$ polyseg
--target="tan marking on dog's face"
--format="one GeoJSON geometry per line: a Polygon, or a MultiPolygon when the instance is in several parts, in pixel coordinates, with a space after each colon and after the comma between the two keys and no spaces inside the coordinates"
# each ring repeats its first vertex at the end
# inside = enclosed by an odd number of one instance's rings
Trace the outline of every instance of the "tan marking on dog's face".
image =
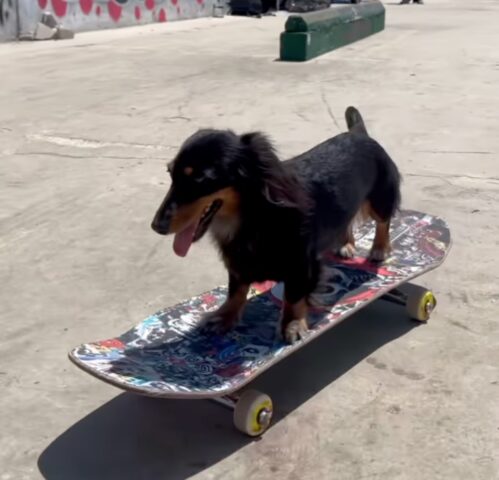
{"type": "Polygon", "coordinates": [[[221,208],[213,219],[209,228],[211,234],[216,241],[220,245],[228,244],[232,240],[240,225],[240,217],[239,213],[240,201],[239,194],[233,190],[232,194],[229,194],[224,197],[224,202],[221,208]]]}
{"type": "Polygon", "coordinates": [[[205,208],[209,207],[217,199],[224,201],[218,212],[215,214],[215,218],[220,215],[227,215],[229,216],[237,214],[239,203],[239,195],[231,186],[198,199],[190,204],[179,206],[170,223],[170,233],[178,233],[199,220],[201,217],[205,208]]]}
{"type": "Polygon", "coordinates": [[[216,198],[223,200],[223,204],[219,211],[216,215],[231,217],[239,214],[240,201],[240,197],[234,188],[230,187],[218,191],[214,194],[216,198]]]}
{"type": "Polygon", "coordinates": [[[186,176],[188,176],[192,175],[193,171],[194,171],[192,167],[188,166],[186,167],[185,167],[183,171],[186,176]]]}

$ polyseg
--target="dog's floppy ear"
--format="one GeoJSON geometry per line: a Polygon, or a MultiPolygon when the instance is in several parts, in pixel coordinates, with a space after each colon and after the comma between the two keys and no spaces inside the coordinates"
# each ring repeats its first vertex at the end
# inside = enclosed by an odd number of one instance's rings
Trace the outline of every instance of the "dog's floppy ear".
{"type": "Polygon", "coordinates": [[[257,180],[262,194],[266,200],[273,204],[280,206],[294,208],[299,207],[301,188],[294,179],[284,170],[272,144],[268,137],[259,132],[253,132],[240,135],[240,140],[243,146],[245,161],[241,166],[243,170],[242,174],[248,178],[253,177],[257,180]]]}

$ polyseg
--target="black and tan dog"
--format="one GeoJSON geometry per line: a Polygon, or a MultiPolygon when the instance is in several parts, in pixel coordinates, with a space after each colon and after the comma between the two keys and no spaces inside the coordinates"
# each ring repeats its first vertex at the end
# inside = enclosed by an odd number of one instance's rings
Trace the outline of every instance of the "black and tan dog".
{"type": "Polygon", "coordinates": [[[177,255],[185,256],[193,242],[199,240],[209,229],[220,251],[229,275],[229,289],[227,301],[215,312],[209,315],[209,320],[220,322],[224,328],[230,328],[241,317],[251,283],[272,280],[285,282],[284,305],[282,315],[282,331],[285,339],[292,344],[307,330],[307,300],[319,281],[321,254],[327,250],[334,249],[343,256],[353,256],[355,248],[351,224],[361,211],[376,221],[376,232],[370,256],[373,261],[383,261],[390,249],[389,230],[390,220],[400,203],[400,177],[396,166],[382,147],[368,135],[359,112],[350,106],[345,114],[349,131],[328,140],[295,158],[281,163],[269,141],[262,133],[237,134],[223,130],[201,130],[187,139],[169,167],[172,183],[152,222],[152,228],[159,234],[175,234],[173,247],[177,255]]]}

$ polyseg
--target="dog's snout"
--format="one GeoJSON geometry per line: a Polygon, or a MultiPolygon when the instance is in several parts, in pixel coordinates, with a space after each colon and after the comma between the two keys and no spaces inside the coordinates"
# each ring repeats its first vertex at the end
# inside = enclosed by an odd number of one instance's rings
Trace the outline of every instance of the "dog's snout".
{"type": "Polygon", "coordinates": [[[171,216],[168,210],[163,203],[156,213],[152,222],[151,227],[156,233],[164,235],[168,234],[169,232],[171,220],[171,216]]]}
{"type": "Polygon", "coordinates": [[[168,233],[169,227],[169,222],[166,221],[162,219],[155,217],[151,223],[151,227],[156,233],[160,234],[165,235],[168,233]]]}
{"type": "Polygon", "coordinates": [[[157,211],[151,224],[151,227],[156,233],[164,235],[168,234],[170,229],[172,205],[170,199],[171,195],[167,195],[157,211]]]}

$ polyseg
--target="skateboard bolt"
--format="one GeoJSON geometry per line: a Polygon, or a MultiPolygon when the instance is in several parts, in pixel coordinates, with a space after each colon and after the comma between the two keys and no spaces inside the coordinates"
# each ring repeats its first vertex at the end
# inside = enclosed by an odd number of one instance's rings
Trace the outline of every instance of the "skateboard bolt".
{"type": "Polygon", "coordinates": [[[263,427],[267,427],[270,423],[272,415],[272,413],[269,409],[265,408],[263,408],[258,414],[257,420],[259,425],[263,427]]]}
{"type": "Polygon", "coordinates": [[[433,302],[430,302],[430,301],[425,304],[425,311],[428,315],[429,314],[433,311],[434,307],[434,306],[433,302]]]}

